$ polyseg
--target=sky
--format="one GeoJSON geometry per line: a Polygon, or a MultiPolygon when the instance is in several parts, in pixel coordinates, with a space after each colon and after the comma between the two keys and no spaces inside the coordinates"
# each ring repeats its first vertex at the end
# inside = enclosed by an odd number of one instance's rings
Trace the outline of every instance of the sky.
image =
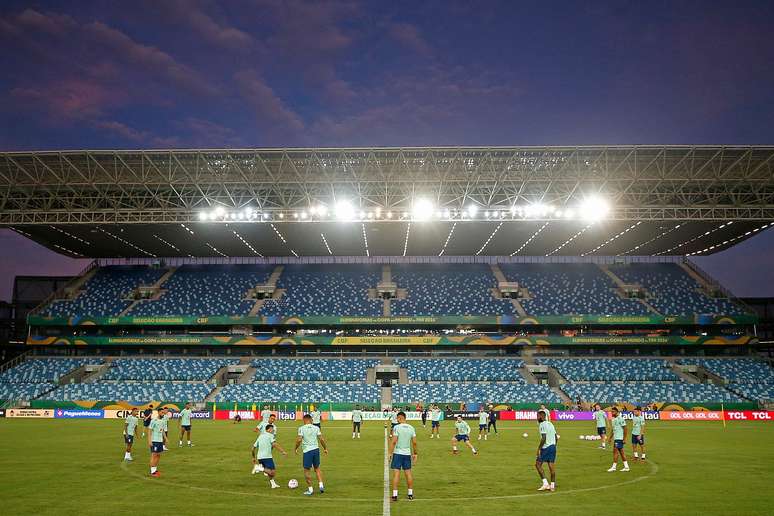
{"type": "MultiPolygon", "coordinates": [[[[661,144],[774,144],[774,2],[651,1],[577,2],[401,2],[231,0],[227,2],[178,0],[121,2],[20,2],[5,0],[0,7],[0,150],[128,148],[353,146],[661,144]]],[[[701,259],[700,264],[739,295],[774,295],[774,273],[765,265],[774,248],[774,234],[770,231],[721,254],[701,259]]],[[[84,262],[62,258],[0,228],[0,299],[9,297],[14,274],[75,274],[84,262]]]]}

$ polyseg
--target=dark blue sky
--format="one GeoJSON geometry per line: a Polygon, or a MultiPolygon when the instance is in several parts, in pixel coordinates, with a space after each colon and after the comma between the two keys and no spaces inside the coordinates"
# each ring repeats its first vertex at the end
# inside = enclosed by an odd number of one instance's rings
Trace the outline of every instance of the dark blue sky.
{"type": "MultiPolygon", "coordinates": [[[[324,2],[234,0],[227,2],[2,2],[0,17],[0,149],[416,145],[737,144],[774,144],[774,2],[383,2],[324,2]]],[[[774,252],[772,232],[702,263],[740,294],[774,294],[774,275],[763,279],[745,272],[774,252]]],[[[55,272],[71,266],[55,256],[40,255],[40,262],[18,264],[16,250],[30,247],[2,231],[0,297],[6,297],[14,272],[55,272]]]]}

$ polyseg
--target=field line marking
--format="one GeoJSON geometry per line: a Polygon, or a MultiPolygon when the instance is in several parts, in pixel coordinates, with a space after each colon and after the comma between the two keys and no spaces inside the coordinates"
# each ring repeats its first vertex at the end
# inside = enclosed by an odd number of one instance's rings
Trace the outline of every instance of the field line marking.
{"type": "MultiPolygon", "coordinates": [[[[414,498],[414,503],[426,501],[461,501],[459,502],[482,500],[503,500],[566,495],[577,493],[599,491],[636,483],[654,476],[659,472],[658,464],[649,459],[650,470],[648,474],[625,481],[607,485],[545,493],[545,492],[528,494],[474,497],[414,498]]],[[[149,476],[133,472],[128,469],[126,461],[122,461],[121,468],[131,476],[139,479],[177,487],[182,487],[198,491],[222,493],[244,496],[249,496],[265,498],[298,499],[298,496],[288,496],[271,493],[248,492],[227,490],[204,487],[155,479],[149,476]]],[[[374,502],[375,498],[348,498],[316,497],[317,500],[324,500],[332,502],[374,502]]],[[[389,515],[389,501],[386,514],[389,515]]]]}
{"type": "Polygon", "coordinates": [[[383,516],[390,516],[390,507],[389,484],[388,452],[388,432],[385,425],[384,432],[384,462],[383,481],[384,485],[383,492],[383,516]]]}

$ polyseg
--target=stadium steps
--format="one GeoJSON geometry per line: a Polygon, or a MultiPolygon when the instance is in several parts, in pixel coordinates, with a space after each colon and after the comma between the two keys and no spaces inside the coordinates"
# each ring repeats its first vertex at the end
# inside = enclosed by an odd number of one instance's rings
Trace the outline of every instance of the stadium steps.
{"type": "Polygon", "coordinates": [[[103,364],[97,366],[93,372],[82,377],[80,383],[93,383],[97,381],[103,377],[109,370],[112,362],[112,357],[106,357],[103,364]]]}
{"type": "Polygon", "coordinates": [[[571,404],[572,402],[571,398],[560,388],[558,387],[551,387],[551,390],[559,396],[565,404],[566,403],[571,404]]]}
{"type": "Polygon", "coordinates": [[[129,315],[135,307],[144,302],[149,301],[154,301],[160,298],[163,293],[160,289],[165,282],[180,268],[176,266],[168,269],[155,283],[151,285],[151,288],[158,290],[155,295],[149,299],[141,299],[135,300],[125,309],[119,313],[119,317],[129,315]]]}
{"type": "Polygon", "coordinates": [[[222,391],[223,387],[224,386],[216,386],[204,399],[204,403],[210,402],[214,402],[218,394],[222,391]]]}
{"type": "MultiPolygon", "coordinates": [[[[267,285],[274,285],[276,289],[276,285],[281,275],[284,270],[284,266],[278,264],[274,269],[269,277],[266,282],[267,285]]],[[[265,301],[264,299],[257,299],[250,311],[249,310],[248,316],[257,316],[264,305],[265,301]]],[[[278,291],[275,290],[275,295],[272,296],[272,299],[277,299],[282,296],[277,296],[278,291]]],[[[282,292],[284,293],[284,289],[282,292]]]]}
{"type": "Polygon", "coordinates": [[[681,269],[685,272],[705,290],[709,290],[718,287],[712,284],[699,274],[690,266],[685,262],[680,262],[679,265],[681,269]]]}
{"type": "MultiPolygon", "coordinates": [[[[612,271],[609,268],[606,264],[596,264],[600,269],[605,274],[614,282],[619,289],[624,289],[626,283],[612,271]]],[[[661,315],[659,311],[654,308],[651,304],[644,299],[634,299],[646,308],[649,312],[654,314],[661,315]]],[[[624,298],[628,300],[633,300],[630,298],[624,298]]],[[[620,296],[620,292],[617,292],[620,296]]]]}
{"type": "Polygon", "coordinates": [[[239,378],[237,381],[238,384],[248,384],[253,383],[253,380],[257,372],[257,368],[250,366],[245,371],[239,378]]]}
{"type": "Polygon", "coordinates": [[[382,408],[388,407],[392,407],[392,391],[391,387],[380,387],[381,395],[381,404],[382,408]]]}
{"type": "MultiPolygon", "coordinates": [[[[497,264],[491,264],[490,268],[498,283],[504,283],[508,282],[508,280],[500,268],[497,264]]],[[[528,315],[518,299],[509,299],[512,305],[515,313],[522,317],[524,317],[528,315]]],[[[496,297],[493,293],[493,297],[496,297]]]]}
{"type": "Polygon", "coordinates": [[[533,384],[537,384],[538,382],[534,375],[532,373],[529,369],[525,368],[519,368],[518,371],[520,375],[524,378],[527,383],[533,384]]]}
{"type": "Polygon", "coordinates": [[[670,366],[671,371],[680,378],[682,382],[695,384],[700,383],[699,379],[692,375],[684,372],[679,364],[676,363],[674,359],[666,359],[670,366]]]}

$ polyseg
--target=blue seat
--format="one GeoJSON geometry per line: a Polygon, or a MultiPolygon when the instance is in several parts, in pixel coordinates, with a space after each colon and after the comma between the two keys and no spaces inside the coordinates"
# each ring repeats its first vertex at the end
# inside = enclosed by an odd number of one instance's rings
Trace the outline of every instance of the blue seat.
{"type": "Polygon", "coordinates": [[[202,402],[209,393],[214,389],[214,385],[202,383],[180,383],[158,382],[129,383],[121,382],[106,382],[102,381],[96,383],[63,385],[41,397],[48,400],[63,401],[96,400],[109,401],[123,400],[143,402],[154,401],[202,402]]]}
{"type": "Polygon", "coordinates": [[[409,380],[414,381],[507,381],[526,382],[518,371],[523,365],[523,361],[518,359],[397,359],[395,364],[407,369],[409,380]]]}
{"type": "Polygon", "coordinates": [[[102,380],[132,380],[155,381],[205,381],[211,378],[220,368],[230,365],[235,365],[239,363],[239,359],[212,359],[206,358],[184,359],[157,359],[121,358],[113,361],[109,370],[102,376],[102,380]]]}
{"type": "Polygon", "coordinates": [[[509,382],[465,382],[461,383],[421,383],[401,384],[393,387],[393,402],[401,404],[432,403],[561,403],[562,399],[547,386],[523,383],[509,382]]]}
{"type": "Polygon", "coordinates": [[[578,397],[587,402],[603,402],[608,403],[623,402],[642,405],[654,402],[682,402],[689,403],[712,402],[740,402],[744,400],[734,393],[714,384],[692,384],[681,382],[662,382],[658,383],[644,382],[637,382],[617,383],[606,382],[602,383],[568,383],[561,386],[562,390],[574,400],[578,397]]]}
{"type": "Polygon", "coordinates": [[[56,382],[61,377],[76,369],[89,364],[101,364],[104,360],[97,358],[35,358],[26,360],[19,365],[5,371],[0,376],[0,382],[25,383],[45,383],[56,382]]]}
{"type": "Polygon", "coordinates": [[[257,370],[254,376],[255,381],[285,380],[302,381],[362,381],[366,379],[367,368],[372,368],[379,364],[379,360],[371,359],[255,359],[251,363],[257,370]]]}
{"type": "Polygon", "coordinates": [[[668,362],[662,359],[564,359],[540,358],[538,363],[556,368],[562,376],[571,381],[676,381],[680,379],[671,371],[668,362]]]}
{"type": "Polygon", "coordinates": [[[358,383],[268,383],[234,384],[226,385],[216,397],[216,402],[238,402],[245,403],[250,402],[261,403],[266,402],[311,403],[376,403],[380,401],[380,388],[372,384],[358,383]]]}
{"type": "Polygon", "coordinates": [[[722,358],[684,358],[680,360],[681,364],[701,366],[709,371],[718,375],[732,383],[750,383],[769,384],[774,383],[774,369],[763,361],[747,358],[728,359],[722,358]]]}

